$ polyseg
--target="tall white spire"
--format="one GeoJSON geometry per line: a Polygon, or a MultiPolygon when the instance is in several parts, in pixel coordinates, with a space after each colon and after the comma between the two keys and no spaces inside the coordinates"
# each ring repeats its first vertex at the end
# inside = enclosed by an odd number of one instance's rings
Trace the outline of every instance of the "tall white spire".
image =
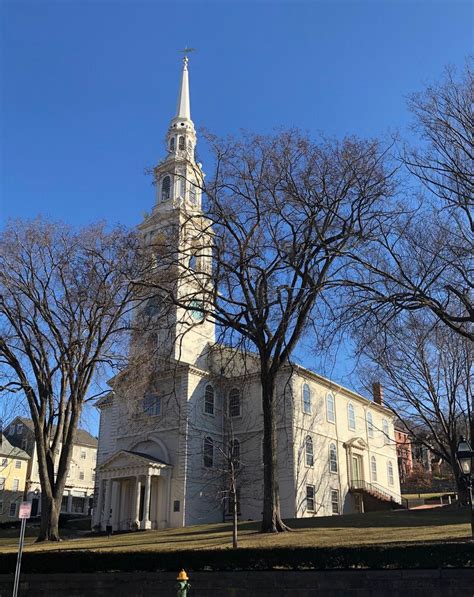
{"type": "Polygon", "coordinates": [[[181,83],[178,99],[176,118],[185,119],[191,119],[190,112],[189,78],[188,71],[188,57],[185,55],[183,59],[183,67],[181,83]]]}

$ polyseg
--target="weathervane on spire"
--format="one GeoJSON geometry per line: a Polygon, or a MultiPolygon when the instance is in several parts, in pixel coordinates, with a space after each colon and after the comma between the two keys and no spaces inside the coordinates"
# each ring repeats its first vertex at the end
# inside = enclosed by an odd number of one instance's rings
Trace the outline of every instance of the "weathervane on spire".
{"type": "Polygon", "coordinates": [[[188,55],[188,54],[192,52],[194,52],[197,50],[194,48],[188,48],[186,45],[185,48],[181,50],[179,50],[179,52],[184,54],[183,62],[185,66],[186,68],[189,60],[188,55]]]}

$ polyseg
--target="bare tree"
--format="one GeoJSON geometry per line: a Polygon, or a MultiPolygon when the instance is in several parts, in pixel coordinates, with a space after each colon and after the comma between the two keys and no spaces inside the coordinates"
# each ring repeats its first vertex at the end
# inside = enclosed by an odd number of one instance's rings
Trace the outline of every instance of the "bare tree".
{"type": "Polygon", "coordinates": [[[230,139],[224,142],[210,137],[211,148],[215,157],[215,174],[203,188],[207,201],[204,217],[191,209],[180,230],[172,229],[169,234],[187,236],[192,240],[180,245],[179,254],[170,249],[169,238],[155,239],[154,248],[166,274],[160,279],[159,274],[143,283],[157,286],[167,299],[185,312],[200,312],[205,320],[212,320],[224,331],[227,342],[245,340],[246,347],[255,352],[262,391],[264,426],[264,487],[262,532],[278,532],[288,529],[281,519],[277,467],[276,400],[275,385],[278,373],[289,360],[311,317],[334,300],[337,287],[346,281],[349,253],[355,253],[372,234],[380,217],[385,213],[394,191],[391,171],[387,169],[385,152],[377,142],[348,138],[341,142],[329,141],[314,143],[299,133],[292,131],[269,137],[247,135],[242,140],[230,139]],[[213,268],[200,266],[212,252],[213,268]],[[173,267],[177,275],[172,283],[173,267]]]}
{"type": "Polygon", "coordinates": [[[407,200],[411,207],[404,209],[397,222],[382,223],[376,241],[361,261],[359,285],[352,287],[355,312],[362,312],[386,321],[401,311],[428,310],[453,331],[474,341],[473,267],[474,241],[473,199],[474,193],[474,117],[472,109],[472,100],[474,96],[474,79],[469,61],[460,76],[454,69],[447,69],[443,81],[411,96],[409,106],[414,116],[413,133],[418,136],[417,142],[406,146],[400,157],[408,173],[414,197],[418,193],[417,201],[407,200]]]}
{"type": "Polygon", "coordinates": [[[457,441],[461,434],[467,435],[473,415],[471,408],[473,389],[472,379],[474,359],[472,344],[462,336],[445,326],[432,315],[421,312],[400,315],[388,325],[367,327],[359,336],[359,346],[369,367],[365,382],[378,378],[383,384],[387,402],[396,412],[416,441],[430,449],[434,455],[444,460],[452,469],[460,494],[465,496],[466,490],[456,456],[457,441]]]}
{"type": "Polygon", "coordinates": [[[90,390],[100,366],[115,366],[123,352],[123,332],[128,329],[128,316],[132,307],[134,295],[131,280],[138,277],[143,263],[135,235],[119,228],[108,231],[101,225],[90,226],[81,230],[75,230],[64,225],[38,220],[11,222],[0,234],[0,359],[1,391],[11,396],[24,394],[34,427],[42,495],[42,516],[39,540],[59,540],[58,523],[60,507],[78,424],[86,400],[91,399],[90,390]]]}

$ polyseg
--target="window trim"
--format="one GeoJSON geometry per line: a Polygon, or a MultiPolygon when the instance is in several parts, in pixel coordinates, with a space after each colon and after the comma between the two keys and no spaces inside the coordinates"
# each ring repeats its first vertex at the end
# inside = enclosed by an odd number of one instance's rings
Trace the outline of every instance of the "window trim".
{"type": "Polygon", "coordinates": [[[12,491],[17,492],[21,491],[20,490],[19,488],[20,486],[20,479],[16,478],[13,479],[12,487],[12,491]]]}
{"type": "Polygon", "coordinates": [[[335,397],[333,393],[329,392],[326,397],[326,414],[327,422],[331,423],[332,424],[336,424],[336,418],[335,401],[335,397]],[[329,407],[330,401],[332,405],[332,419],[330,419],[329,414],[330,410],[329,407]]]}
{"type": "Polygon", "coordinates": [[[203,464],[204,468],[209,469],[214,468],[214,441],[212,437],[208,435],[203,438],[203,464]],[[206,458],[208,459],[210,455],[210,464],[206,464],[206,458]],[[212,450],[212,452],[209,456],[209,450],[212,450]]]}
{"type": "Polygon", "coordinates": [[[390,460],[388,460],[387,465],[387,477],[388,485],[393,487],[395,483],[394,482],[395,478],[394,477],[394,471],[393,462],[390,460]]]}
{"type": "Polygon", "coordinates": [[[304,414],[312,415],[312,394],[310,386],[305,382],[302,387],[302,409],[304,414]],[[310,409],[306,410],[306,407],[305,392],[307,389],[309,401],[309,408],[310,409]]]}
{"type": "Polygon", "coordinates": [[[339,489],[333,488],[330,489],[331,505],[331,515],[339,515],[341,514],[340,501],[340,494],[339,489]],[[334,504],[337,504],[337,510],[335,513],[334,510],[334,504]],[[337,498],[336,500],[332,499],[334,494],[336,494],[337,498]]]}
{"type": "Polygon", "coordinates": [[[305,457],[305,466],[308,467],[314,467],[314,445],[312,437],[308,434],[305,439],[304,445],[305,457]],[[308,456],[309,455],[311,460],[309,464],[308,460],[308,456]],[[310,451],[308,451],[308,446],[312,446],[311,447],[310,451]]]}
{"type": "Polygon", "coordinates": [[[337,445],[335,442],[331,441],[329,444],[329,472],[333,474],[338,474],[339,470],[338,463],[338,454],[337,445]],[[333,452],[335,454],[335,458],[333,460],[332,456],[333,452]],[[335,469],[333,469],[332,464],[335,463],[335,469]]]}
{"type": "Polygon", "coordinates": [[[17,515],[17,508],[18,504],[14,501],[12,502],[10,502],[8,516],[10,518],[15,518],[17,515]],[[14,511],[12,513],[12,506],[14,507],[14,511]]]}
{"type": "Polygon", "coordinates": [[[311,484],[307,484],[306,486],[306,490],[305,503],[306,508],[305,508],[307,512],[314,512],[316,511],[315,507],[316,503],[315,502],[316,494],[315,489],[315,485],[311,484]],[[308,498],[308,489],[312,489],[312,498],[308,498]],[[309,507],[309,499],[312,499],[312,508],[309,507]]]}
{"type": "Polygon", "coordinates": [[[370,459],[370,470],[371,480],[372,482],[376,482],[378,481],[377,468],[377,463],[375,455],[372,455],[370,459]]]}
{"type": "Polygon", "coordinates": [[[347,406],[347,407],[348,429],[352,431],[356,431],[356,421],[355,408],[352,402],[349,402],[347,406]],[[351,421],[353,422],[353,426],[351,425],[351,421]],[[352,416],[350,414],[351,412],[352,416]]]}
{"type": "Polygon", "coordinates": [[[212,384],[206,384],[204,394],[204,405],[203,410],[205,415],[215,417],[215,392],[214,388],[212,384]],[[208,412],[206,409],[207,405],[211,403],[208,400],[208,389],[210,389],[212,393],[212,412],[208,412]]]}
{"type": "Polygon", "coordinates": [[[172,180],[170,175],[166,174],[163,178],[161,182],[161,199],[162,201],[166,201],[172,198],[172,180]],[[166,189],[165,188],[165,180],[166,182],[166,189]],[[169,188],[168,186],[169,183],[169,188]]]}
{"type": "Polygon", "coordinates": [[[231,418],[237,418],[242,416],[242,397],[240,389],[237,387],[233,387],[229,390],[228,397],[228,416],[231,418]],[[231,409],[231,395],[236,392],[237,392],[238,398],[239,413],[237,414],[232,414],[231,409]]]}
{"type": "Polygon", "coordinates": [[[144,415],[156,417],[162,415],[162,397],[156,392],[146,392],[142,400],[142,414],[144,415]],[[148,406],[146,405],[146,401],[152,399],[152,403],[148,406]]]}
{"type": "Polygon", "coordinates": [[[384,438],[384,444],[388,444],[390,441],[390,432],[388,420],[384,418],[382,421],[382,426],[384,438]]]}
{"type": "Polygon", "coordinates": [[[366,416],[367,430],[367,434],[369,438],[373,439],[374,437],[374,429],[373,416],[371,412],[372,411],[367,411],[366,416]]]}

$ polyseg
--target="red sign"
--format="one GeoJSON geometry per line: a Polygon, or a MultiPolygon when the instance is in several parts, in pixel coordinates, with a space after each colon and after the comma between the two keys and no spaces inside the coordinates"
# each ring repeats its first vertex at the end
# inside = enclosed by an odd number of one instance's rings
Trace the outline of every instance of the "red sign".
{"type": "Polygon", "coordinates": [[[31,515],[31,510],[32,504],[33,503],[25,501],[27,502],[22,502],[20,503],[19,512],[19,519],[29,519],[31,515]]]}

